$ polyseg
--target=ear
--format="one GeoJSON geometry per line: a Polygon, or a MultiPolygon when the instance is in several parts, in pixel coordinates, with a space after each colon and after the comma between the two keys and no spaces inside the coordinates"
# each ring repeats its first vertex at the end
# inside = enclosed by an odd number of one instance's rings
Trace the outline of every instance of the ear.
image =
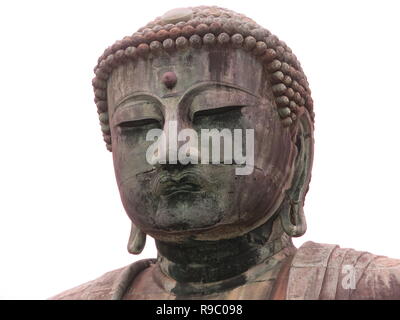
{"type": "Polygon", "coordinates": [[[291,188],[287,191],[280,210],[280,218],[283,229],[289,236],[296,237],[302,236],[306,232],[307,226],[303,210],[305,198],[310,183],[313,158],[313,150],[314,146],[313,133],[313,124],[307,112],[305,112],[298,118],[297,129],[293,139],[298,152],[294,165],[294,174],[291,188]]]}
{"type": "Polygon", "coordinates": [[[134,223],[132,223],[131,228],[130,236],[128,242],[127,248],[129,253],[137,255],[141,253],[143,250],[145,246],[146,240],[146,234],[139,229],[134,223]]]}

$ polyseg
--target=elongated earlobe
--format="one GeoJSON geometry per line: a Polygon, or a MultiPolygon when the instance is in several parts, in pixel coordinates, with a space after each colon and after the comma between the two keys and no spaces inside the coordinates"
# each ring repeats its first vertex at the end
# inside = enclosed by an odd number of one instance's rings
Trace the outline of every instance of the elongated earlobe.
{"type": "Polygon", "coordinates": [[[129,253],[137,255],[141,253],[143,250],[145,246],[146,240],[146,234],[139,229],[136,225],[132,223],[131,228],[130,236],[128,242],[127,248],[129,253]]]}
{"type": "Polygon", "coordinates": [[[295,164],[295,171],[291,188],[287,191],[281,207],[280,214],[281,224],[284,231],[291,237],[297,237],[301,236],[306,232],[307,226],[303,209],[305,197],[308,190],[309,183],[311,178],[311,173],[313,154],[313,142],[312,131],[310,127],[310,121],[307,115],[303,114],[302,118],[299,121],[299,125],[296,137],[296,145],[298,152],[295,164]]]}
{"type": "Polygon", "coordinates": [[[303,235],[306,231],[307,227],[305,216],[304,217],[303,204],[298,200],[293,200],[288,198],[284,200],[283,208],[280,215],[282,227],[286,234],[292,237],[299,237],[303,235]]]}

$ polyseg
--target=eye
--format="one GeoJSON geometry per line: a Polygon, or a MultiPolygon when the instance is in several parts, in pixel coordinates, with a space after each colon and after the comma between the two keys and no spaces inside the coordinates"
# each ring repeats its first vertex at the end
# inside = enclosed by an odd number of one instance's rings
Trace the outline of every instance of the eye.
{"type": "Polygon", "coordinates": [[[138,128],[140,128],[150,126],[154,126],[161,127],[159,120],[155,119],[147,118],[149,119],[144,119],[127,121],[121,122],[118,126],[123,129],[138,128]]]}
{"type": "Polygon", "coordinates": [[[222,116],[226,115],[227,116],[232,113],[237,113],[241,111],[241,108],[245,107],[243,106],[224,106],[224,107],[209,109],[196,111],[193,116],[194,117],[194,121],[199,118],[203,117],[216,116],[222,116]]]}

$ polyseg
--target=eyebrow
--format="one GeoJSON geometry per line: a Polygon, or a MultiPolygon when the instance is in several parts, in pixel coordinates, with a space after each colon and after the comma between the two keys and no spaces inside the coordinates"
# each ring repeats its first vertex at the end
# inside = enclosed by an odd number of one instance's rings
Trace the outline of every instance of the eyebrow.
{"type": "Polygon", "coordinates": [[[120,107],[126,105],[124,104],[128,102],[131,100],[136,99],[138,100],[142,98],[144,99],[142,100],[153,101],[161,105],[163,105],[162,101],[155,95],[149,92],[141,91],[137,91],[139,92],[135,92],[121,99],[116,105],[114,112],[115,113],[120,107]]]}
{"type": "Polygon", "coordinates": [[[230,83],[214,81],[202,81],[204,82],[197,83],[185,91],[178,103],[178,109],[187,102],[188,102],[189,106],[197,96],[208,89],[217,89],[219,88],[232,89],[236,91],[242,92],[255,98],[260,100],[260,97],[247,89],[230,83]],[[187,101],[190,99],[191,101],[187,101]]]}
{"type": "Polygon", "coordinates": [[[225,82],[211,81],[205,81],[197,83],[186,90],[183,94],[178,104],[180,104],[194,94],[196,95],[196,94],[206,90],[207,89],[215,87],[220,87],[232,89],[240,91],[248,94],[252,96],[257,98],[261,98],[260,96],[252,92],[251,91],[240,86],[225,82]]]}

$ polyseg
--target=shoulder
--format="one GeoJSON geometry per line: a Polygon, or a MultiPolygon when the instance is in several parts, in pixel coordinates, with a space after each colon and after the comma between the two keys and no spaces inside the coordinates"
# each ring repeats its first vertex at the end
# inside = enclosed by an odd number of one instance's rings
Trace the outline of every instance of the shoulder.
{"type": "Polygon", "coordinates": [[[90,281],[49,298],[51,300],[103,300],[118,299],[128,288],[130,284],[137,275],[151,264],[154,263],[154,259],[145,259],[133,263],[129,265],[106,273],[94,280],[90,281]]]}
{"type": "Polygon", "coordinates": [[[290,268],[287,297],[289,299],[400,299],[400,260],[372,254],[368,252],[358,251],[353,249],[341,248],[337,245],[326,244],[322,244],[309,241],[303,244],[297,251],[290,268]]]}

